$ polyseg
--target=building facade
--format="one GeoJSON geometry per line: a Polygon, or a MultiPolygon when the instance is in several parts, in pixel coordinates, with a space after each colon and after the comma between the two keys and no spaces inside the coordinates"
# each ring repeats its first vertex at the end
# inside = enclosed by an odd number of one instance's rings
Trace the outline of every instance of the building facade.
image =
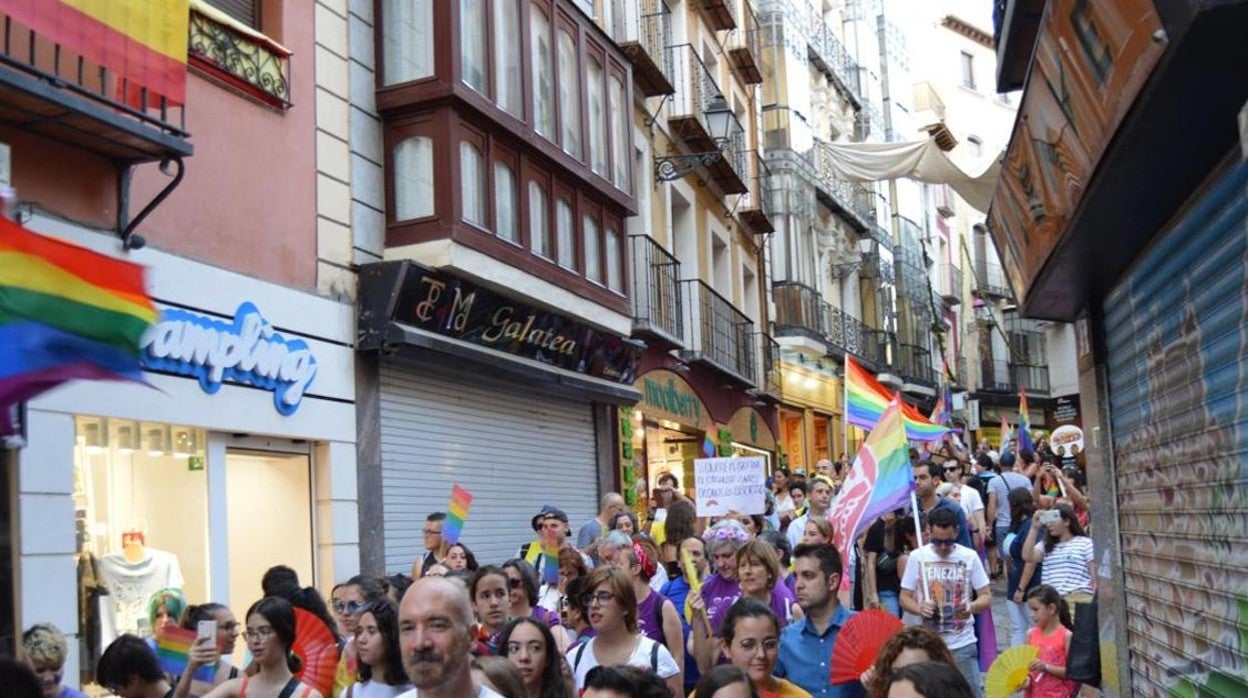
{"type": "Polygon", "coordinates": [[[314,56],[335,40],[329,6],[266,0],[263,14],[234,13],[240,3],[190,2],[177,17],[156,17],[188,28],[184,107],[145,91],[137,96],[117,87],[125,76],[114,67],[56,57],[90,54],[58,25],[32,30],[20,14],[5,16],[8,54],[0,76],[4,117],[0,138],[8,147],[17,220],[32,230],[147,266],[147,287],[161,314],[142,344],[146,385],[77,381],[39,396],[24,406],[25,447],[5,452],[5,532],[3,626],[6,651],[12,651],[14,633],[36,622],[55,622],[72,640],[66,676],[89,675],[101,649],[122,631],[151,636],[148,597],[161,587],[178,587],[193,604],[211,600],[242,609],[258,598],[260,577],[271,564],[290,564],[308,584],[321,584],[358,572],[352,306],[339,300],[319,266],[318,220],[331,215],[316,172],[339,167],[332,152],[318,148],[318,99],[327,70],[314,56]],[[31,119],[52,109],[57,118],[31,119]]]}

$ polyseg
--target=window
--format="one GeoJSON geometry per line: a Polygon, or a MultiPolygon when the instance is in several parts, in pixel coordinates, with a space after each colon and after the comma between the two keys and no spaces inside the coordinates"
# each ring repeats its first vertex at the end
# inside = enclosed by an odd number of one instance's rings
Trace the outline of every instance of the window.
{"type": "Polygon", "coordinates": [[[207,0],[207,4],[220,10],[230,17],[253,29],[261,29],[260,22],[259,0],[207,0]]]}
{"type": "Polygon", "coordinates": [[[485,11],[485,0],[460,0],[460,27],[462,78],[465,83],[482,94],[486,94],[488,90],[488,74],[486,50],[486,39],[487,27],[485,11]]]}
{"type": "Polygon", "coordinates": [[[597,219],[590,215],[586,215],[583,219],[583,226],[582,231],[585,260],[585,275],[589,280],[602,283],[602,270],[600,228],[597,219]]]}
{"type": "Polygon", "coordinates": [[[600,62],[595,56],[590,56],[588,62],[587,97],[590,141],[589,142],[590,161],[593,171],[605,177],[610,177],[607,162],[606,122],[604,72],[600,62]]]}
{"type": "Polygon", "coordinates": [[[518,203],[517,199],[516,180],[513,168],[504,161],[496,161],[494,165],[494,202],[495,210],[494,231],[499,237],[512,242],[519,242],[519,232],[517,224],[518,203]]]}
{"type": "Polygon", "coordinates": [[[548,17],[534,6],[530,6],[530,30],[532,42],[531,71],[532,71],[534,128],[540,134],[553,141],[555,140],[553,54],[551,40],[551,26],[548,17]]]}
{"type": "Polygon", "coordinates": [[[485,157],[479,147],[467,141],[461,141],[460,148],[462,219],[467,222],[483,227],[487,226],[485,213],[487,184],[486,179],[485,157]]]}
{"type": "Polygon", "coordinates": [[[973,90],[976,89],[974,74],[974,58],[970,53],[962,52],[961,57],[962,82],[963,86],[973,90]]]}
{"type": "Polygon", "coordinates": [[[433,143],[429,137],[418,136],[405,139],[395,145],[392,152],[394,191],[394,212],[396,221],[424,218],[434,215],[433,143]]]}
{"type": "Polygon", "coordinates": [[[581,156],[580,82],[577,51],[575,39],[567,32],[560,30],[558,44],[559,106],[561,130],[560,142],[564,150],[578,160],[581,156]]]}
{"type": "Polygon", "coordinates": [[[493,7],[493,62],[495,81],[495,101],[501,108],[516,117],[523,118],[523,97],[521,47],[520,14],[518,0],[495,0],[493,7]]]}
{"type": "Polygon", "coordinates": [[[612,142],[611,157],[614,164],[614,184],[623,191],[631,191],[630,174],[630,154],[628,149],[630,121],[626,115],[625,89],[621,79],[613,75],[611,79],[609,109],[612,142]]]}
{"type": "Polygon", "coordinates": [[[537,181],[529,181],[529,226],[530,244],[532,251],[536,254],[549,259],[553,258],[553,247],[550,235],[549,212],[549,200],[546,188],[537,181]]]}
{"type": "Polygon", "coordinates": [[[432,0],[382,0],[383,28],[383,81],[387,86],[433,76],[434,72],[434,53],[435,41],[432,33],[433,21],[432,0]]]}
{"type": "Polygon", "coordinates": [[[622,267],[623,263],[622,256],[622,238],[618,225],[608,227],[606,238],[606,268],[607,284],[610,289],[619,292],[623,292],[622,267]]]}
{"type": "Polygon", "coordinates": [[[557,257],[558,262],[561,266],[571,269],[575,268],[574,227],[573,209],[569,200],[561,197],[557,200],[556,209],[557,257]]]}

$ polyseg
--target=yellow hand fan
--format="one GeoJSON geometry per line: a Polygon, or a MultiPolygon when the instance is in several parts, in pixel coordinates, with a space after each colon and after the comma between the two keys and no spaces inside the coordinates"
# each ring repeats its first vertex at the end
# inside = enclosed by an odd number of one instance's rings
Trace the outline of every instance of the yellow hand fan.
{"type": "Polygon", "coordinates": [[[1002,652],[992,664],[985,677],[985,698],[1007,698],[1025,686],[1028,679],[1028,665],[1037,658],[1039,649],[1031,645],[1020,645],[1002,652]]]}

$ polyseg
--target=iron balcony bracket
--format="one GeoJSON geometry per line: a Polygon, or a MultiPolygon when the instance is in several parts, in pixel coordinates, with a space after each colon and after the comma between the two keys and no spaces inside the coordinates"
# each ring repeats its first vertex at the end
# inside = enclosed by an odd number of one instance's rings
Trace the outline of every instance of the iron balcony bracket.
{"type": "Polygon", "coordinates": [[[185,166],[181,156],[174,155],[163,158],[159,166],[161,172],[173,178],[139,212],[132,220],[129,219],[130,193],[134,165],[129,163],[118,164],[117,193],[117,220],[116,231],[126,250],[139,250],[147,244],[144,237],[134,232],[138,225],[168,197],[181,182],[185,173],[185,166]]]}

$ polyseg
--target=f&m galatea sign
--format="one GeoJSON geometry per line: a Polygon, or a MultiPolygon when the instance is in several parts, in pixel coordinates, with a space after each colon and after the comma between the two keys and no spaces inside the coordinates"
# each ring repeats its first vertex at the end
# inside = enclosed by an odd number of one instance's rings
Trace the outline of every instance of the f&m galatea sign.
{"type": "Polygon", "coordinates": [[[412,264],[406,267],[393,310],[393,321],[459,340],[483,346],[610,381],[628,384],[635,380],[641,349],[638,344],[552,312],[522,303],[471,282],[412,264]]]}

